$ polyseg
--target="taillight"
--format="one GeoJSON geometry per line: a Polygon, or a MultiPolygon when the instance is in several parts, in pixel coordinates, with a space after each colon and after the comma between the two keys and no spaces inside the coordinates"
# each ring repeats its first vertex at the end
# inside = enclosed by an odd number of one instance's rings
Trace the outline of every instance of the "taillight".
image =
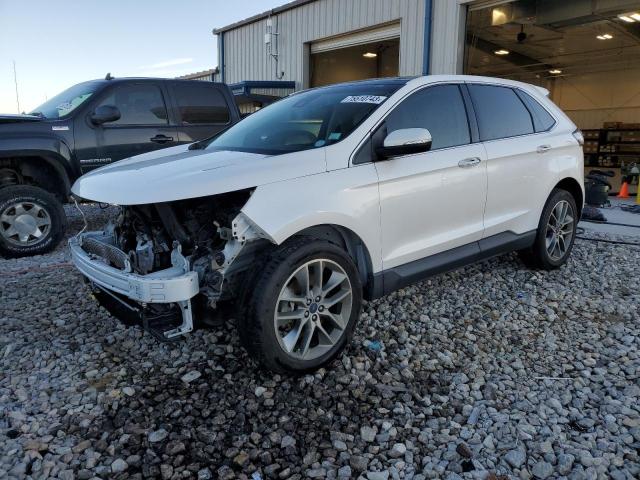
{"type": "Polygon", "coordinates": [[[577,140],[580,146],[584,146],[584,138],[583,134],[580,129],[576,129],[573,133],[574,138],[577,140]]]}

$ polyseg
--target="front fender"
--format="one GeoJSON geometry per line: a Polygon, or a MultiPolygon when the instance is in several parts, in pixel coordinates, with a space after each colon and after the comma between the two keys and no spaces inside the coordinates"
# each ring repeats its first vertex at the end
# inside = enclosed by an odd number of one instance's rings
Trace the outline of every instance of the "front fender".
{"type": "Polygon", "coordinates": [[[38,158],[43,160],[55,170],[64,183],[64,189],[67,194],[70,190],[71,180],[77,178],[79,171],[74,159],[73,152],[64,140],[60,138],[51,136],[3,136],[0,139],[0,159],[5,158],[17,159],[24,158],[38,158]]]}
{"type": "Polygon", "coordinates": [[[305,229],[321,225],[335,225],[351,230],[363,241],[371,257],[373,273],[382,270],[381,249],[380,212],[377,172],[372,164],[366,164],[361,166],[327,172],[259,186],[242,209],[243,214],[275,243],[279,244],[305,229]]]}

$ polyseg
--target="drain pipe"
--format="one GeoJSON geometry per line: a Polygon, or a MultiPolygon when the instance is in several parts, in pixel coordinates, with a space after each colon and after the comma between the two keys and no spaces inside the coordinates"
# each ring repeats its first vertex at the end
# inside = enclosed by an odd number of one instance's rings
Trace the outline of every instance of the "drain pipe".
{"type": "Polygon", "coordinates": [[[423,62],[422,75],[428,75],[430,71],[431,44],[432,24],[433,0],[425,0],[424,34],[423,43],[423,62]]]}

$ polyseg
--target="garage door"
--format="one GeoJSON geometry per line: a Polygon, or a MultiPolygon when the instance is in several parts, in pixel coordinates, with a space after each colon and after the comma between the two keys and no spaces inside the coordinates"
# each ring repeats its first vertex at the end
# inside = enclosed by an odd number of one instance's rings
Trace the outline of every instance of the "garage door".
{"type": "Polygon", "coordinates": [[[400,37],[400,22],[370,29],[315,42],[311,44],[310,49],[311,54],[321,53],[333,50],[371,43],[385,40],[396,39],[400,37]]]}

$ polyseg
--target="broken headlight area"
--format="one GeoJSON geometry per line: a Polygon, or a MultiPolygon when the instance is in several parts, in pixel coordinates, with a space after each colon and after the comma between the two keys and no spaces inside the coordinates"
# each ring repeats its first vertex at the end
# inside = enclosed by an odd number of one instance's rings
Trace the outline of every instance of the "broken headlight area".
{"type": "Polygon", "coordinates": [[[252,193],[250,189],[211,196],[171,202],[122,207],[115,221],[107,226],[103,232],[87,232],[70,242],[75,264],[95,287],[96,297],[111,313],[129,323],[141,323],[151,331],[160,329],[163,333],[158,336],[169,338],[191,331],[193,327],[193,308],[198,318],[207,318],[208,314],[219,302],[236,296],[242,284],[242,277],[255,262],[257,253],[269,243],[260,229],[240,212],[252,193]]]}

